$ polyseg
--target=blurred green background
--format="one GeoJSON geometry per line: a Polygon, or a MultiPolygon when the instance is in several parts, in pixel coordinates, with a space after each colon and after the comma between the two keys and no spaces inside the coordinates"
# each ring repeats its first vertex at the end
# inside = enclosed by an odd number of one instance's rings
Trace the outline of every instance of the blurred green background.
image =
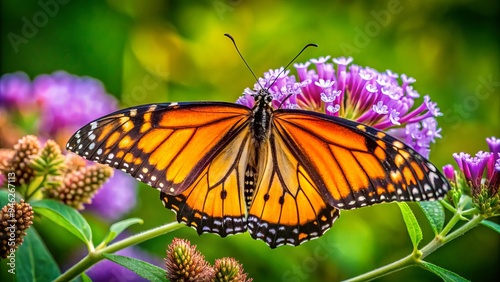
{"type": "MultiPolygon", "coordinates": [[[[307,43],[316,42],[320,47],[308,49],[296,62],[320,56],[354,56],[354,63],[383,71],[387,69],[416,78],[415,89],[436,101],[444,114],[438,121],[444,138],[432,146],[430,159],[439,166],[454,162],[450,154],[460,151],[471,153],[487,149],[485,137],[500,136],[500,37],[498,25],[500,2],[496,1],[350,1],[249,1],[242,0],[178,1],[60,0],[54,13],[31,34],[23,34],[24,18],[33,23],[33,16],[44,8],[36,1],[1,0],[1,74],[22,70],[32,78],[40,74],[61,70],[78,75],[95,77],[103,82],[108,92],[116,96],[124,107],[153,102],[207,100],[235,101],[245,87],[252,87],[255,81],[223,33],[230,33],[235,37],[245,58],[258,76],[269,69],[283,66],[307,43]],[[22,43],[12,40],[11,33],[25,37],[22,43]]],[[[385,204],[367,208],[344,212],[331,230],[319,239],[297,247],[284,246],[271,251],[263,242],[252,240],[247,233],[227,238],[210,235],[198,236],[195,231],[187,227],[141,244],[142,248],[159,257],[164,257],[166,247],[174,237],[186,238],[196,245],[211,263],[217,258],[231,256],[240,261],[254,281],[335,281],[355,276],[403,257],[411,251],[411,245],[397,204],[385,204]]],[[[484,227],[479,227],[434,253],[427,260],[472,280],[493,281],[498,273],[500,246],[497,234],[484,227]]],[[[163,208],[156,190],[141,184],[137,208],[129,215],[144,218],[146,224],[132,228],[133,233],[174,220],[173,213],[163,208]]],[[[82,247],[72,235],[58,229],[41,232],[49,248],[61,265],[70,259],[71,250],[82,247]]],[[[411,281],[440,280],[431,274],[419,268],[409,268],[384,278],[379,281],[411,281]]],[[[99,240],[108,225],[96,218],[90,218],[99,240]]],[[[433,235],[429,227],[423,223],[424,239],[430,240],[433,235]]],[[[424,222],[421,212],[413,205],[419,219],[424,222]]]]}

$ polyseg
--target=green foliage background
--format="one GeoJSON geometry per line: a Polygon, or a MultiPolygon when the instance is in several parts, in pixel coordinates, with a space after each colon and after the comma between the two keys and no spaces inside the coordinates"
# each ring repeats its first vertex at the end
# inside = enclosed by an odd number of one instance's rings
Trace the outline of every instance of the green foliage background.
{"type": "MultiPolygon", "coordinates": [[[[296,61],[303,62],[310,58],[322,56],[354,56],[354,63],[382,71],[389,69],[399,74],[404,73],[417,79],[414,86],[422,95],[429,94],[445,115],[438,119],[444,138],[433,145],[430,159],[439,166],[454,162],[450,154],[460,151],[472,153],[487,149],[485,138],[494,135],[500,138],[500,37],[497,20],[500,16],[500,1],[396,1],[249,1],[241,0],[177,1],[88,0],[32,1],[2,0],[1,5],[1,74],[24,70],[30,77],[59,70],[98,78],[121,102],[123,107],[153,102],[207,100],[235,101],[244,88],[254,84],[254,80],[223,33],[230,33],[235,37],[243,54],[258,76],[268,69],[283,66],[307,43],[315,42],[321,47],[310,49],[296,61]],[[48,13],[40,3],[56,3],[48,13]],[[34,23],[35,30],[27,30],[26,22],[34,23]]],[[[198,236],[195,231],[187,227],[170,234],[144,243],[140,246],[159,257],[164,257],[166,247],[174,236],[191,240],[210,261],[225,256],[236,257],[255,281],[334,281],[348,278],[393,261],[411,252],[412,247],[397,204],[385,204],[343,213],[332,229],[319,239],[297,247],[284,246],[274,250],[244,234],[222,239],[214,235],[198,236]]],[[[500,264],[498,235],[486,228],[479,227],[431,256],[428,260],[470,279],[494,280],[500,264]]],[[[131,229],[136,232],[174,220],[173,213],[163,208],[156,190],[141,184],[137,208],[129,215],[146,219],[144,224],[131,229]]],[[[61,266],[71,259],[72,250],[82,247],[72,235],[57,228],[44,229],[42,220],[36,227],[61,266]]],[[[421,269],[410,268],[387,277],[382,281],[411,281],[438,280],[435,276],[421,269]]],[[[88,215],[99,240],[104,234],[108,223],[88,215]]],[[[434,235],[428,226],[424,226],[424,242],[434,235]]],[[[424,220],[423,215],[415,208],[419,219],[424,220]]]]}

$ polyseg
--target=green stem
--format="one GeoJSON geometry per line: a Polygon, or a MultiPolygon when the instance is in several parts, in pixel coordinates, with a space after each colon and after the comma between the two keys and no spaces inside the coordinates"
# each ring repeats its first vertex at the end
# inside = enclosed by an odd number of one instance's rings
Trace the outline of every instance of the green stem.
{"type": "Polygon", "coordinates": [[[34,179],[30,184],[31,185],[27,185],[26,188],[24,200],[27,202],[28,202],[31,197],[38,191],[43,187],[43,185],[47,179],[47,175],[45,174],[42,175],[44,176],[39,176],[34,179]],[[37,185],[36,188],[32,189],[31,184],[36,183],[37,181],[37,185]]]}
{"type": "Polygon", "coordinates": [[[112,253],[130,246],[138,244],[147,240],[167,233],[175,230],[185,225],[183,224],[175,222],[157,227],[138,234],[134,235],[103,248],[96,248],[96,250],[90,253],[80,261],[72,267],[58,277],[55,281],[70,281],[75,278],[96,263],[104,258],[102,254],[105,253],[112,253]]]}
{"type": "Polygon", "coordinates": [[[456,209],[445,200],[441,200],[440,202],[443,206],[454,214],[456,213],[456,209]]]}
{"type": "MultiPolygon", "coordinates": [[[[443,238],[441,246],[451,241],[464,234],[479,224],[485,219],[487,218],[482,215],[474,215],[470,220],[460,227],[445,237],[443,238]]],[[[422,252],[424,251],[422,247],[422,252]]]]}
{"type": "Polygon", "coordinates": [[[438,237],[442,238],[442,237],[446,236],[453,227],[459,222],[461,218],[460,212],[458,209],[453,215],[453,216],[450,220],[444,227],[438,235],[438,237]]]}
{"type": "Polygon", "coordinates": [[[413,253],[403,258],[384,266],[363,274],[350,279],[343,281],[345,282],[368,281],[381,277],[400,270],[410,266],[416,263],[416,259],[413,254],[413,253]]]}
{"type": "Polygon", "coordinates": [[[446,226],[447,230],[443,229],[443,231],[424,247],[419,250],[414,251],[413,253],[399,260],[374,270],[345,281],[369,281],[389,274],[410,266],[417,265],[427,256],[439,248],[470,230],[479,224],[485,217],[481,215],[477,215],[448,235],[444,237],[458,221],[461,215],[457,212],[446,226]]]}
{"type": "Polygon", "coordinates": [[[461,214],[462,216],[466,215],[470,215],[474,214],[479,213],[477,208],[469,208],[471,209],[464,210],[461,214]]]}

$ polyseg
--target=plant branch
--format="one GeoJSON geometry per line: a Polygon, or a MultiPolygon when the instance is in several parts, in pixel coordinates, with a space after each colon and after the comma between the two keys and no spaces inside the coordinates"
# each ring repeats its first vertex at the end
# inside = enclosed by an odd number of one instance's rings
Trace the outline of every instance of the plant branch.
{"type": "Polygon", "coordinates": [[[363,274],[350,279],[343,281],[346,282],[368,281],[376,279],[389,274],[400,270],[413,265],[417,263],[413,253],[403,258],[384,266],[363,274]]]}
{"type": "Polygon", "coordinates": [[[455,225],[460,220],[461,214],[456,212],[453,217],[443,230],[430,242],[425,246],[419,250],[414,251],[413,253],[399,260],[374,270],[344,281],[350,281],[348,282],[361,281],[369,281],[389,274],[403,269],[407,267],[417,265],[427,256],[439,248],[470,230],[479,224],[486,217],[479,215],[477,215],[448,235],[446,235],[455,225]]]}
{"type": "Polygon", "coordinates": [[[168,233],[177,229],[185,225],[180,223],[174,222],[157,227],[138,234],[134,235],[122,240],[108,246],[104,246],[101,248],[96,248],[94,252],[89,252],[89,254],[76,264],[58,277],[55,281],[71,281],[86,270],[96,263],[104,258],[102,254],[105,253],[112,253],[130,246],[135,245],[158,236],[168,233]]]}

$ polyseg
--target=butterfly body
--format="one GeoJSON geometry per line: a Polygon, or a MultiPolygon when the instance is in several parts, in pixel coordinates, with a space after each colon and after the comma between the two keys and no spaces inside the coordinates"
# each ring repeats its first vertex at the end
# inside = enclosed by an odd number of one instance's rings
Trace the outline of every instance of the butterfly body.
{"type": "Polygon", "coordinates": [[[83,127],[69,140],[67,148],[88,159],[115,167],[160,190],[160,198],[166,207],[177,213],[177,220],[195,228],[199,234],[207,232],[224,236],[249,231],[253,238],[263,240],[273,248],[284,244],[297,245],[322,235],[339,215],[339,209],[351,209],[383,202],[434,200],[443,196],[449,188],[447,181],[433,165],[412,149],[396,139],[376,129],[351,121],[314,112],[291,109],[273,109],[271,105],[272,97],[266,90],[255,95],[255,105],[252,109],[237,104],[218,102],[171,103],[142,106],[121,110],[96,120],[83,127]]]}
{"type": "Polygon", "coordinates": [[[250,129],[252,133],[253,139],[257,142],[259,146],[269,138],[270,129],[272,114],[273,111],[271,106],[272,98],[269,92],[265,90],[261,90],[261,92],[255,96],[255,105],[252,111],[252,116],[250,122],[250,129]]]}

